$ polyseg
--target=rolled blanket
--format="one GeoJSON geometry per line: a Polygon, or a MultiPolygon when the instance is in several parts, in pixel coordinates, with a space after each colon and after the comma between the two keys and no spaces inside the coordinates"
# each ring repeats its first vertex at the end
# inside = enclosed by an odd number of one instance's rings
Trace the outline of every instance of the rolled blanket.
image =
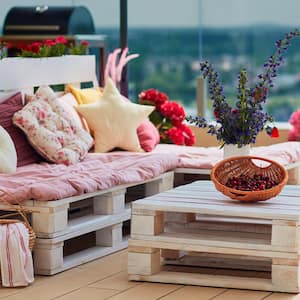
{"type": "Polygon", "coordinates": [[[29,248],[29,234],[27,229],[23,223],[17,222],[18,223],[4,224],[0,226],[0,255],[1,269],[2,285],[6,287],[26,286],[34,281],[33,268],[33,264],[31,252],[29,248]]]}

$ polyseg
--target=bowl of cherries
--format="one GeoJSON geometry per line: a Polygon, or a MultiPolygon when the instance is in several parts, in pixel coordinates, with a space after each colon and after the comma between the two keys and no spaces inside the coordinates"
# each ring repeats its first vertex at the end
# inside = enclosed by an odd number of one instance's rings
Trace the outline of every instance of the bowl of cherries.
{"type": "Polygon", "coordinates": [[[221,161],[214,166],[211,171],[211,178],[217,190],[221,192],[232,199],[247,202],[263,201],[277,196],[287,182],[288,178],[287,172],[283,166],[276,162],[265,158],[253,156],[238,156],[236,157],[231,157],[221,161]]]}

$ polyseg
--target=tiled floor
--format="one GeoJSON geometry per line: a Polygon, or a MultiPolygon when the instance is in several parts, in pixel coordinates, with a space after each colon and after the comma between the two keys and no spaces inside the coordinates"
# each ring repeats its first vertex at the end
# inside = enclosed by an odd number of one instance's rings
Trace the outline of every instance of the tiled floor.
{"type": "Polygon", "coordinates": [[[132,282],[128,282],[127,277],[127,251],[122,251],[115,254],[111,255],[54,276],[47,277],[37,276],[35,281],[31,286],[24,288],[4,288],[0,289],[0,299],[15,300],[48,300],[52,299],[67,300],[100,300],[104,299],[121,300],[154,300],[158,299],[167,300],[210,300],[208,299],[220,300],[300,300],[300,295],[254,291],[216,288],[153,283],[132,282]]]}

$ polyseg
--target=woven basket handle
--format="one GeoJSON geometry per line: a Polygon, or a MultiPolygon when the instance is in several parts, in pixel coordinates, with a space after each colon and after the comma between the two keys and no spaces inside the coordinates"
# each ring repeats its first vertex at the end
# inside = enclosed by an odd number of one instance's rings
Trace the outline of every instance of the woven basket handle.
{"type": "Polygon", "coordinates": [[[12,213],[0,216],[0,218],[3,218],[15,215],[20,215],[26,224],[27,225],[30,227],[31,227],[25,212],[29,212],[28,213],[32,212],[32,210],[27,209],[22,206],[21,204],[13,195],[6,191],[0,188],[0,192],[4,193],[2,194],[4,195],[0,196],[0,202],[4,202],[14,210],[16,211],[16,213],[12,213]],[[6,195],[4,194],[11,196],[17,204],[13,204],[1,196],[6,195]]]}
{"type": "Polygon", "coordinates": [[[248,197],[248,196],[247,194],[239,193],[232,193],[231,191],[227,191],[228,194],[232,195],[232,197],[236,199],[240,199],[242,200],[248,197]]]}

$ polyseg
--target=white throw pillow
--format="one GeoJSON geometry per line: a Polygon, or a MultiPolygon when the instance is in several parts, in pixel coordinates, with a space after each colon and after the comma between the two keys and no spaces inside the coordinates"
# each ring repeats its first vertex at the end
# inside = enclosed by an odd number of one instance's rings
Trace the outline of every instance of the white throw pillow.
{"type": "Polygon", "coordinates": [[[11,138],[5,129],[1,126],[0,127],[0,173],[12,173],[16,172],[17,164],[17,156],[15,147],[13,142],[11,138]]]}
{"type": "Polygon", "coordinates": [[[94,103],[78,105],[76,109],[85,119],[90,127],[93,131],[95,140],[94,152],[107,152],[112,150],[115,148],[120,148],[129,151],[135,151],[139,152],[143,151],[140,145],[137,130],[140,124],[147,120],[148,115],[154,110],[154,106],[140,105],[125,101],[115,86],[112,80],[108,78],[101,98],[94,103]]]}

